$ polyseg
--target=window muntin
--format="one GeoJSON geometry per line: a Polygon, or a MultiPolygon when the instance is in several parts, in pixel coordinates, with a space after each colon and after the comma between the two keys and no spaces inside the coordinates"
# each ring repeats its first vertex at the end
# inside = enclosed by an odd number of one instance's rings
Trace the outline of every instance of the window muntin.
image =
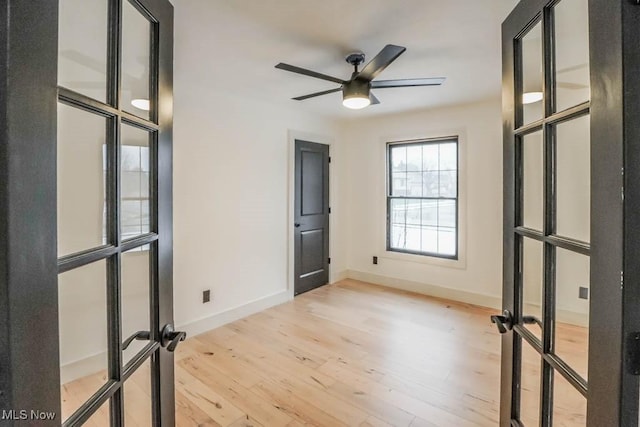
{"type": "Polygon", "coordinates": [[[442,139],[405,142],[387,143],[388,180],[387,185],[387,250],[392,251],[454,259],[458,259],[458,141],[456,136],[442,139]]]}

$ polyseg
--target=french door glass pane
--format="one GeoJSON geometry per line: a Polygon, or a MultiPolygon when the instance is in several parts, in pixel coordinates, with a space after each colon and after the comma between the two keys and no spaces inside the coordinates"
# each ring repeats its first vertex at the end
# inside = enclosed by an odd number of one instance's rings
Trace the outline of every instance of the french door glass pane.
{"type": "Polygon", "coordinates": [[[122,23],[122,91],[121,108],[142,118],[149,118],[150,83],[149,78],[151,27],[150,21],[137,10],[128,0],[124,0],[122,23]],[[141,101],[146,101],[146,105],[141,101]]]}
{"type": "Polygon", "coordinates": [[[554,19],[556,48],[555,56],[556,66],[556,111],[560,111],[589,100],[590,96],[589,47],[588,0],[563,0],[554,7],[555,15],[554,19]]]}
{"type": "Polygon", "coordinates": [[[536,427],[540,425],[539,421],[540,413],[540,396],[541,374],[541,357],[528,343],[523,340],[522,345],[521,391],[520,416],[520,421],[527,427],[536,427]]]}
{"type": "MultiPolygon", "coordinates": [[[[123,340],[140,331],[150,331],[150,251],[144,248],[123,253],[121,257],[121,280],[122,286],[121,290],[122,310],[122,334],[123,340]]],[[[134,340],[123,353],[123,364],[125,364],[150,342],[146,340],[134,340]]]]}
{"type": "Polygon", "coordinates": [[[542,118],[544,113],[542,98],[543,69],[542,56],[542,24],[538,23],[522,38],[521,43],[522,67],[522,94],[521,99],[523,110],[523,124],[527,124],[533,122],[542,118]]]}
{"type": "Polygon", "coordinates": [[[58,283],[59,289],[59,322],[62,408],[63,419],[67,418],[83,404],[102,386],[108,381],[107,328],[107,284],[106,261],[102,260],[59,275],[58,283]]]}
{"type": "Polygon", "coordinates": [[[557,247],[556,252],[556,324],[555,353],[584,378],[587,379],[589,316],[589,308],[588,293],[590,278],[590,260],[588,256],[562,249],[557,247]],[[584,288],[582,296],[580,288],[584,288]]]}
{"type": "Polygon", "coordinates": [[[541,131],[523,136],[522,142],[522,190],[523,196],[522,216],[523,226],[539,231],[543,231],[543,170],[544,165],[543,136],[541,131]]]}
{"type": "Polygon", "coordinates": [[[58,257],[100,246],[105,243],[104,238],[106,225],[104,212],[105,186],[104,166],[105,158],[106,118],[64,104],[58,103],[57,167],[57,215],[58,257]]]}
{"type": "Polygon", "coordinates": [[[559,373],[555,371],[554,376],[553,420],[553,427],[586,427],[586,421],[587,400],[559,373]]]}
{"type": "Polygon", "coordinates": [[[123,387],[124,395],[125,425],[130,426],[143,427],[152,426],[151,374],[151,364],[148,358],[132,375],[125,383],[123,387]]]}
{"type": "Polygon", "coordinates": [[[557,126],[556,135],[556,169],[557,227],[556,234],[586,242],[590,242],[590,116],[586,115],[562,123],[557,126]]]}
{"type": "Polygon", "coordinates": [[[150,150],[149,146],[150,132],[125,124],[122,126],[121,139],[121,230],[123,240],[132,238],[150,231],[150,217],[149,213],[150,201],[150,150]]]}
{"type": "Polygon", "coordinates": [[[58,85],[69,89],[106,103],[107,40],[108,22],[108,0],[59,0],[59,21],[58,44],[59,48],[58,65],[58,85]]]}
{"type": "MultiPolygon", "coordinates": [[[[542,295],[543,273],[543,244],[539,241],[527,238],[523,238],[522,248],[522,281],[523,303],[523,312],[524,316],[533,316],[538,319],[542,320],[542,295]]],[[[534,323],[525,325],[534,335],[541,339],[542,333],[540,326],[534,323]]]]}
{"type": "Polygon", "coordinates": [[[105,401],[98,409],[83,425],[83,427],[111,427],[110,419],[109,404],[109,400],[105,401]]]}

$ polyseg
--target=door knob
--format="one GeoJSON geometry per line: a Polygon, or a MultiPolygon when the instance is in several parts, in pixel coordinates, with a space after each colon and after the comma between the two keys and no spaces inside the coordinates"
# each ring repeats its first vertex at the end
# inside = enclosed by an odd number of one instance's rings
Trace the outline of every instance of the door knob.
{"type": "Polygon", "coordinates": [[[512,329],[513,325],[513,317],[511,313],[507,310],[505,310],[502,315],[491,315],[491,322],[495,324],[499,330],[500,334],[505,334],[507,331],[512,329]]]}
{"type": "Polygon", "coordinates": [[[180,342],[185,340],[186,336],[186,332],[179,331],[175,331],[172,324],[167,324],[163,329],[161,339],[161,343],[162,347],[166,347],[169,352],[173,352],[179,343],[180,342]]]}

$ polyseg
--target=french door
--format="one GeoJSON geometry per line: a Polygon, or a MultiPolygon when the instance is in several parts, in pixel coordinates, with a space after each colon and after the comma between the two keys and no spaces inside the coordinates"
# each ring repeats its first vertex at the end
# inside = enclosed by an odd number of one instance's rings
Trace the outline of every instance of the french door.
{"type": "Polygon", "coordinates": [[[640,80],[631,74],[638,71],[640,48],[637,29],[640,22],[640,6],[625,0],[529,0],[520,2],[503,25],[504,245],[503,314],[491,317],[503,334],[502,349],[501,426],[638,426],[638,386],[640,338],[638,278],[639,216],[638,208],[640,157],[638,150],[640,125],[629,114],[638,110],[637,96],[640,80]]]}
{"type": "Polygon", "coordinates": [[[172,110],[173,8],[168,0],[14,0],[1,7],[4,20],[1,75],[5,86],[1,109],[6,112],[1,158],[3,174],[0,196],[3,222],[2,265],[5,270],[0,295],[3,313],[2,365],[0,375],[1,424],[119,426],[174,425],[173,351],[186,334],[173,330],[172,247],[172,110]]]}

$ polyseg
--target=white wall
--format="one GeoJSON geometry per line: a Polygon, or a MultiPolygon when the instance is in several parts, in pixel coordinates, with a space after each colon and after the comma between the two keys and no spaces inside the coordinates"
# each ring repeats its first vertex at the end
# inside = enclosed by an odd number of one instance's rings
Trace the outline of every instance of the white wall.
{"type": "MultiPolygon", "coordinates": [[[[502,141],[500,100],[477,104],[370,119],[350,121],[343,124],[342,135],[347,152],[346,197],[349,201],[348,268],[349,277],[423,293],[497,308],[501,306],[502,276],[502,141]],[[385,144],[390,141],[438,137],[458,135],[460,143],[460,261],[451,261],[385,251],[386,217],[385,193],[386,189],[385,144]],[[371,263],[374,255],[379,257],[379,265],[371,263]]],[[[559,126],[557,136],[558,145],[557,158],[558,229],[564,236],[589,241],[589,121],[586,116],[559,126]]],[[[589,258],[558,249],[557,284],[558,319],[569,323],[583,325],[588,324],[588,301],[578,298],[579,286],[589,287],[589,258]]],[[[525,140],[525,222],[533,228],[542,229],[542,164],[541,137],[533,135],[525,140]]],[[[530,314],[540,316],[542,273],[542,245],[532,241],[525,244],[525,300],[530,314]]]]}
{"type": "MultiPolygon", "coordinates": [[[[216,51],[217,44],[228,43],[228,37],[217,33],[205,15],[212,12],[204,2],[193,2],[188,8],[178,5],[175,10],[174,155],[174,272],[175,323],[193,333],[201,332],[243,315],[290,298],[289,232],[292,224],[289,218],[290,198],[291,150],[290,135],[311,134],[311,140],[333,141],[331,153],[333,159],[331,171],[332,189],[339,183],[340,149],[332,121],[305,112],[290,100],[267,102],[257,99],[247,99],[212,78],[207,70],[230,65],[218,63],[215,56],[207,53],[216,51]],[[202,292],[211,288],[212,302],[202,305],[202,292]],[[202,50],[196,46],[207,46],[202,50]]],[[[338,241],[343,234],[339,232],[341,209],[336,192],[332,191],[332,277],[344,269],[346,262],[339,250],[345,246],[338,241]]]]}
{"type": "Polygon", "coordinates": [[[502,161],[501,102],[497,99],[477,104],[355,121],[343,124],[343,138],[347,147],[348,159],[347,191],[349,203],[348,263],[349,276],[424,293],[450,297],[491,306],[497,305],[501,294],[502,242],[502,161]],[[441,261],[432,258],[385,252],[385,142],[418,138],[427,138],[460,135],[460,192],[461,214],[467,213],[461,217],[461,262],[441,261]],[[374,266],[371,259],[375,255],[379,257],[379,264],[374,266]]]}

